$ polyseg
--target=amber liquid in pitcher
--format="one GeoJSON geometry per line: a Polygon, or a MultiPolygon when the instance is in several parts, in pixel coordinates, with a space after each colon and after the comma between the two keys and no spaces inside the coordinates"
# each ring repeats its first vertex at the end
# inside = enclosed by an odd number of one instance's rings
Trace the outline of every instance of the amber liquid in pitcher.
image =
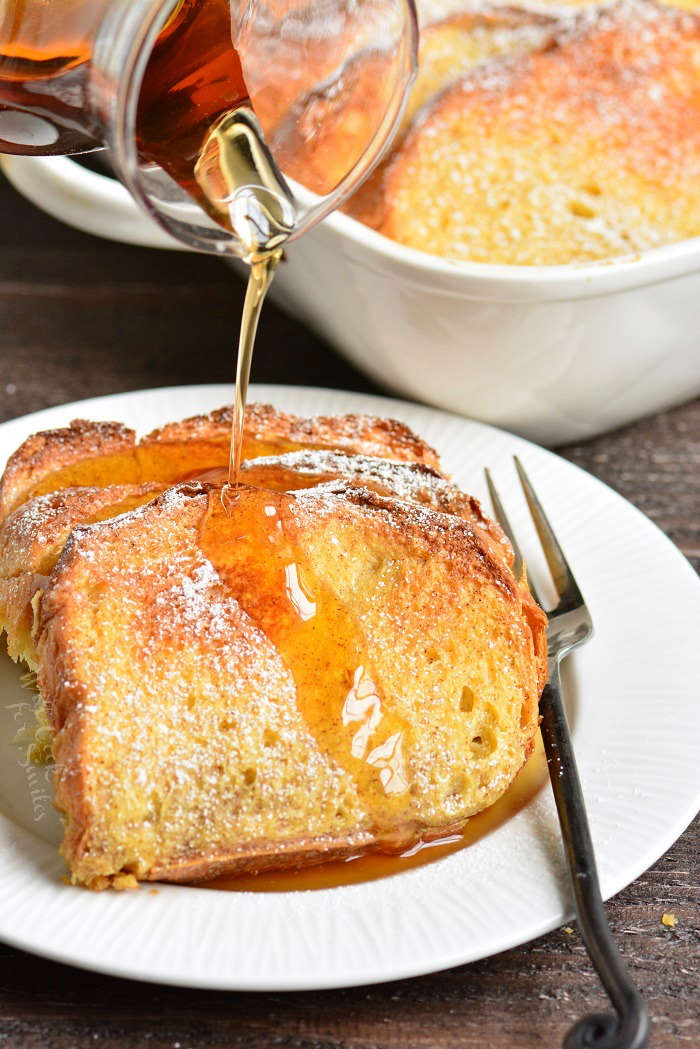
{"type": "MultiPolygon", "coordinates": [[[[101,146],[100,138],[85,126],[89,68],[94,38],[110,0],[24,0],[13,0],[0,6],[0,151],[11,153],[64,153],[89,150],[101,146]],[[52,141],[32,143],[31,129],[32,115],[38,114],[55,129],[52,141]],[[3,137],[3,118],[12,110],[18,141],[3,137]],[[29,128],[25,142],[20,137],[23,116],[29,128]]],[[[139,146],[145,158],[157,160],[187,189],[200,147],[211,124],[224,113],[248,100],[239,59],[231,43],[231,18],[228,0],[180,0],[157,40],[144,77],[139,110],[139,146]]]]}

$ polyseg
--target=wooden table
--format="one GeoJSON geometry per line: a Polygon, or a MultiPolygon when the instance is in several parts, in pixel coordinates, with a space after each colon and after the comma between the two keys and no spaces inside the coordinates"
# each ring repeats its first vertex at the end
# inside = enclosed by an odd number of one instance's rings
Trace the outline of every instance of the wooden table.
{"type": "MultiPolygon", "coordinates": [[[[560,929],[534,942],[481,962],[428,977],[381,986],[341,991],[286,995],[192,992],[83,973],[0,945],[0,1049],[67,1049],[73,1047],[168,1049],[281,1046],[296,1049],[454,1047],[462,1049],[555,1049],[568,1026],[585,1012],[603,1006],[603,997],[577,932],[560,929]]],[[[242,288],[217,261],[187,255],[141,251],[88,238],[41,215],[0,181],[0,421],[47,406],[95,395],[170,384],[232,381],[232,342],[241,310],[242,288]]],[[[696,822],[651,870],[609,903],[612,930],[652,1008],[654,1048],[700,1046],[699,941],[697,873],[700,822],[696,822]],[[674,930],[661,924],[662,913],[673,912],[679,921],[674,930]]],[[[593,441],[563,449],[561,454],[605,480],[649,515],[700,568],[700,405],[698,401],[593,441]]],[[[377,388],[299,324],[269,307],[263,318],[252,379],[373,391],[377,388]]]]}

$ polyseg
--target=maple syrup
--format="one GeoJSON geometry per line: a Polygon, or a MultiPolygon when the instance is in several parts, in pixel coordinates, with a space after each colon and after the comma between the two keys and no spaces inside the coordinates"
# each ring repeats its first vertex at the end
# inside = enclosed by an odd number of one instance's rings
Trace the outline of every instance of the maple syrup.
{"type": "Polygon", "coordinates": [[[263,302],[283,252],[285,242],[294,230],[296,215],[294,198],[265,143],[261,128],[250,106],[241,105],[220,118],[209,131],[199,150],[193,169],[195,187],[185,186],[215,219],[233,231],[244,248],[244,259],[250,267],[240,326],[234,396],[228,485],[237,485],[243,449],[243,435],[247,392],[256,333],[263,302]]]}
{"type": "Polygon", "coordinates": [[[280,249],[263,255],[260,259],[251,262],[241,321],[238,350],[233,409],[231,444],[229,457],[228,486],[234,486],[238,483],[240,467],[243,453],[245,413],[248,386],[257,327],[265,296],[281,256],[280,249]]]}
{"type": "MultiPolygon", "coordinates": [[[[103,144],[90,105],[90,79],[94,45],[100,25],[110,6],[110,0],[60,0],[60,5],[42,0],[13,0],[0,6],[0,152],[67,153],[97,148],[103,144]],[[37,119],[44,125],[45,142],[36,137],[37,119]]],[[[157,40],[143,78],[138,115],[138,142],[143,155],[161,164],[184,189],[191,185],[194,165],[208,129],[220,116],[246,102],[248,96],[238,56],[232,45],[231,9],[228,0],[178,0],[157,40]]]]}

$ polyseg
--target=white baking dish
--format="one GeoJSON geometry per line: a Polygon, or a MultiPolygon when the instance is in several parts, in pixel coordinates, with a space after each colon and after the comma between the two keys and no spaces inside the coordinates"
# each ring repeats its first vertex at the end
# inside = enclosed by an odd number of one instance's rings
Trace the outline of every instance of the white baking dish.
{"type": "MultiPolygon", "coordinates": [[[[700,237],[612,262],[550,267],[525,267],[448,262],[394,243],[337,212],[292,246],[275,282],[275,299],[310,324],[357,365],[388,389],[513,430],[542,443],[555,444],[595,434],[700,394],[700,237]]],[[[24,195],[51,214],[79,228],[109,238],[154,247],[178,246],[147,218],[118,183],[83,168],[67,158],[4,158],[4,173],[24,195]]]]}

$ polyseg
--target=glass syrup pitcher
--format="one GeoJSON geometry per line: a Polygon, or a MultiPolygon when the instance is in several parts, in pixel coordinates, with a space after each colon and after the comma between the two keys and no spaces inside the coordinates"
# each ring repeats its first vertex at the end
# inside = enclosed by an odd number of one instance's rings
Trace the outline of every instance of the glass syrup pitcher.
{"type": "Polygon", "coordinates": [[[117,175],[158,223],[184,243],[197,250],[254,259],[258,244],[268,252],[295,238],[345,200],[379,160],[398,122],[416,66],[417,26],[413,0],[37,0],[0,0],[0,152],[39,155],[83,152],[107,146],[117,175]]]}

